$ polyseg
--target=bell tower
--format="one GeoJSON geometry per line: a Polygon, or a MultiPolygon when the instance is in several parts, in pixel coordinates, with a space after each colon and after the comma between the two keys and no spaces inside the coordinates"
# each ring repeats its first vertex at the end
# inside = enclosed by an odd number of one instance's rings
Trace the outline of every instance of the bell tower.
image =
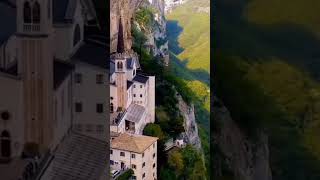
{"type": "Polygon", "coordinates": [[[23,84],[23,103],[25,134],[25,142],[38,144],[40,148],[45,150],[49,148],[52,142],[53,134],[52,126],[53,118],[53,65],[52,28],[52,0],[16,0],[17,10],[17,35],[18,57],[18,73],[22,80],[23,84]]]}
{"type": "Polygon", "coordinates": [[[122,20],[120,17],[119,23],[118,36],[117,53],[115,56],[115,60],[114,58],[115,64],[116,82],[118,98],[118,106],[123,109],[126,108],[127,100],[127,88],[126,69],[126,53],[124,45],[124,38],[123,31],[122,20]]]}

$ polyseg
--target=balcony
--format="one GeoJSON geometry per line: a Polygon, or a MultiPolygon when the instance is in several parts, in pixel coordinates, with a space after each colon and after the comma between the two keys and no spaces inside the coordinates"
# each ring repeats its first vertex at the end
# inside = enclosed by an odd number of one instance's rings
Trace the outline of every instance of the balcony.
{"type": "Polygon", "coordinates": [[[24,23],[23,26],[23,31],[26,32],[39,32],[40,30],[40,24],[26,23],[24,23]]]}

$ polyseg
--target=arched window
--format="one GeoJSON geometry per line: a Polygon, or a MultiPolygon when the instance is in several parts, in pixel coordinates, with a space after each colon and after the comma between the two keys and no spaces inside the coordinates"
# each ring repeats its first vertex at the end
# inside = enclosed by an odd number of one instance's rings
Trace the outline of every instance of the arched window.
{"type": "Polygon", "coordinates": [[[31,8],[29,2],[25,2],[24,4],[23,13],[24,23],[31,23],[31,8]]]}
{"type": "Polygon", "coordinates": [[[81,38],[81,32],[79,24],[77,24],[74,31],[74,35],[73,44],[74,46],[77,45],[81,38]]]}
{"type": "Polygon", "coordinates": [[[117,65],[118,70],[122,70],[123,68],[123,63],[122,62],[118,62],[117,65]]]}
{"type": "Polygon", "coordinates": [[[134,69],[133,72],[133,76],[137,75],[136,74],[136,69],[134,69]]]}
{"type": "Polygon", "coordinates": [[[11,155],[11,146],[10,135],[8,131],[4,130],[1,134],[1,138],[0,136],[1,142],[1,156],[3,157],[7,157],[8,159],[11,155]]]}
{"type": "Polygon", "coordinates": [[[33,23],[38,24],[40,23],[40,4],[37,2],[36,1],[33,5],[32,13],[33,17],[32,15],[33,19],[32,17],[33,20],[33,23]]]}
{"type": "Polygon", "coordinates": [[[114,111],[114,106],[112,102],[110,105],[110,113],[113,113],[114,111]]]}

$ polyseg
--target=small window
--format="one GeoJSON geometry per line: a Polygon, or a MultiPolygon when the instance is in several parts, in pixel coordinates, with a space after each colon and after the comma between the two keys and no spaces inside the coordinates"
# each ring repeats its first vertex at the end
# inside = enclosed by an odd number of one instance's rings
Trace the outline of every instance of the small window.
{"type": "Polygon", "coordinates": [[[142,94],[140,94],[141,99],[142,98],[142,94]]]}
{"type": "Polygon", "coordinates": [[[114,165],[114,161],[112,160],[110,160],[110,165],[114,165]]]}
{"type": "Polygon", "coordinates": [[[144,153],[142,153],[142,157],[144,157],[144,153]]]}
{"type": "Polygon", "coordinates": [[[132,164],[132,168],[135,169],[136,169],[136,165],[134,164],[132,164]]]}
{"type": "Polygon", "coordinates": [[[104,78],[103,74],[97,74],[96,77],[96,84],[103,84],[103,76],[104,78]]]}
{"type": "Polygon", "coordinates": [[[134,160],[135,158],[135,154],[132,154],[131,156],[134,160]]]}
{"type": "Polygon", "coordinates": [[[4,120],[9,120],[10,119],[10,115],[8,111],[5,111],[1,112],[1,118],[4,120]]]}
{"type": "Polygon", "coordinates": [[[77,102],[75,105],[75,111],[78,112],[82,112],[82,103],[81,102],[77,102]]]}
{"type": "Polygon", "coordinates": [[[136,88],[136,85],[133,85],[133,88],[136,88]]]}
{"type": "Polygon", "coordinates": [[[76,73],[75,76],[75,82],[79,84],[82,82],[82,74],[80,73],[76,73]]]}
{"type": "Polygon", "coordinates": [[[144,86],[140,85],[140,89],[141,88],[144,86]]]}
{"type": "Polygon", "coordinates": [[[120,152],[120,156],[126,157],[125,156],[125,152],[120,152]]]}
{"type": "Polygon", "coordinates": [[[110,154],[113,154],[113,150],[110,150],[110,154]]]}
{"type": "Polygon", "coordinates": [[[155,158],[155,152],[153,155],[153,158],[155,158]]]}
{"type": "Polygon", "coordinates": [[[142,168],[145,167],[145,162],[143,162],[142,167],[142,168]]]}
{"type": "Polygon", "coordinates": [[[155,168],[155,163],[153,163],[153,168],[155,168]]]}
{"type": "Polygon", "coordinates": [[[134,97],[136,97],[136,94],[133,94],[134,97]]]}
{"type": "Polygon", "coordinates": [[[145,173],[143,173],[142,178],[145,178],[145,173]]]}
{"type": "Polygon", "coordinates": [[[113,97],[111,95],[110,99],[113,100],[113,97]]]}
{"type": "Polygon", "coordinates": [[[96,112],[99,113],[103,113],[103,104],[99,103],[97,104],[96,105],[96,112]]]}

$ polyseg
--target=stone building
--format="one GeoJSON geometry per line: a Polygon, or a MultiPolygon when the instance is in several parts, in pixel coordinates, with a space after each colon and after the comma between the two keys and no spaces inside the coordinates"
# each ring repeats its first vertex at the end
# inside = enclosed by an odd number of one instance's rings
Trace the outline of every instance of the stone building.
{"type": "MultiPolygon", "coordinates": [[[[95,153],[103,163],[98,171],[93,172],[92,178],[96,179],[104,174],[107,178],[106,174],[108,167],[109,157],[104,152],[108,151],[109,125],[105,111],[109,110],[107,78],[107,62],[108,58],[106,42],[103,37],[86,31],[87,27],[98,26],[94,4],[91,0],[5,0],[0,2],[0,21],[3,25],[0,31],[0,127],[0,171],[3,179],[28,179],[36,177],[40,178],[51,171],[50,175],[42,179],[59,179],[77,178],[76,172],[72,170],[71,158],[66,158],[64,164],[71,168],[65,167],[65,171],[59,171],[55,168],[51,169],[46,169],[57,163],[59,155],[68,154],[65,150],[67,145],[73,145],[71,149],[77,149],[85,140],[89,147],[87,152],[95,153]],[[100,151],[93,151],[95,146],[100,146],[100,151]]],[[[84,155],[85,151],[79,151],[72,154],[76,160],[84,155]]],[[[84,169],[91,169],[90,165],[82,161],[77,165],[84,169]]]]}

